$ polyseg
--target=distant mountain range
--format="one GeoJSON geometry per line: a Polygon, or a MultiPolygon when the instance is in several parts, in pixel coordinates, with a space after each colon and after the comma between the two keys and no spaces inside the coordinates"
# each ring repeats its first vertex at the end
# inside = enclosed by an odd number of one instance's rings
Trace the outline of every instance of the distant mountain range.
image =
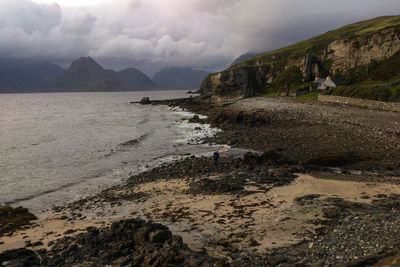
{"type": "Polygon", "coordinates": [[[207,72],[185,68],[169,68],[161,71],[155,75],[154,81],[139,70],[134,68],[130,68],[120,71],[109,70],[105,69],[93,59],[89,57],[84,57],[75,60],[67,70],[62,69],[57,65],[42,61],[0,58],[0,93],[52,92],[73,92],[136,91],[149,90],[172,89],[192,89],[199,88],[202,81],[208,74],[207,72]]]}
{"type": "Polygon", "coordinates": [[[45,85],[61,77],[65,70],[61,68],[57,65],[42,61],[5,58],[0,58],[0,93],[33,92],[43,92],[45,85]]]}
{"type": "Polygon", "coordinates": [[[59,78],[50,84],[48,86],[48,91],[55,92],[80,92],[109,91],[127,91],[150,90],[155,89],[157,86],[147,76],[137,69],[131,68],[123,70],[119,72],[105,69],[90,57],[82,57],[72,63],[69,69],[59,78]]]}
{"type": "Polygon", "coordinates": [[[167,88],[172,89],[170,88],[185,89],[198,89],[206,76],[210,74],[209,72],[198,70],[194,70],[190,68],[175,67],[171,67],[163,70],[159,72],[154,75],[153,81],[163,88],[167,88]]]}

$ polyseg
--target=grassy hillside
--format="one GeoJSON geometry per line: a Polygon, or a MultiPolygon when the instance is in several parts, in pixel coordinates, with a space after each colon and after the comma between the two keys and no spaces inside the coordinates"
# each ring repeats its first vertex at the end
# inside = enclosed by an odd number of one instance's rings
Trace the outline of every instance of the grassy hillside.
{"type": "Polygon", "coordinates": [[[328,44],[336,40],[346,37],[353,37],[366,35],[374,33],[386,28],[399,27],[400,29],[400,16],[384,16],[348,25],[338,29],[330,31],[321,35],[289,46],[262,54],[234,65],[231,68],[243,67],[244,65],[249,66],[257,65],[257,62],[261,62],[264,64],[268,64],[286,59],[290,57],[303,56],[308,53],[314,53],[326,48],[328,44]]]}
{"type": "Polygon", "coordinates": [[[381,62],[374,62],[364,68],[365,70],[352,77],[355,80],[360,80],[361,82],[350,83],[344,86],[340,86],[331,92],[331,94],[342,96],[361,98],[372,100],[400,102],[400,51],[391,57],[381,62]]]}
{"type": "Polygon", "coordinates": [[[396,86],[367,84],[356,84],[348,86],[339,86],[338,88],[331,92],[331,94],[341,96],[351,97],[358,98],[373,100],[389,102],[400,102],[400,86],[396,86]]]}
{"type": "Polygon", "coordinates": [[[400,51],[393,55],[393,56],[382,62],[377,64],[377,66],[372,72],[369,77],[370,82],[371,81],[382,81],[399,80],[400,78],[400,51]]]}
{"type": "MultiPolygon", "coordinates": [[[[304,41],[279,49],[262,54],[232,66],[231,68],[250,68],[262,65],[270,65],[272,72],[275,77],[279,77],[284,69],[289,58],[303,57],[308,53],[314,55],[326,49],[329,44],[336,40],[369,35],[387,28],[400,28],[400,16],[385,16],[351,24],[304,41]]],[[[395,101],[400,102],[400,86],[393,82],[400,81],[400,52],[397,52],[395,55],[381,62],[373,61],[369,65],[361,66],[351,71],[344,76],[338,73],[335,77],[342,81],[344,85],[337,88],[330,94],[352,97],[384,101],[395,101]]],[[[265,91],[270,92],[288,90],[275,82],[265,91]]],[[[330,75],[327,66],[332,63],[327,60],[322,67],[320,75],[324,76],[330,75]]],[[[291,90],[296,89],[294,83],[289,86],[291,90]]]]}

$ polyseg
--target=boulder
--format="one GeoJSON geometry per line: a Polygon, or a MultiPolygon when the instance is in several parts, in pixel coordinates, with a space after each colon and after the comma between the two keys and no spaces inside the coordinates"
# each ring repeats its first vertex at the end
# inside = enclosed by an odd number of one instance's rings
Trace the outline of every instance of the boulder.
{"type": "Polygon", "coordinates": [[[148,97],[143,97],[140,101],[139,103],[143,105],[151,104],[150,103],[150,98],[148,97]]]}
{"type": "Polygon", "coordinates": [[[149,241],[153,243],[163,243],[167,240],[171,238],[172,235],[170,231],[166,230],[157,230],[155,231],[150,233],[149,236],[149,241]]]}

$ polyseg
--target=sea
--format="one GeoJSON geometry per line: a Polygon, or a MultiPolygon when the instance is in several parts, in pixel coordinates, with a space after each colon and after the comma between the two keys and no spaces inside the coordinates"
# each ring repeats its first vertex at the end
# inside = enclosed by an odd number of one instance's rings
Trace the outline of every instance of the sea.
{"type": "Polygon", "coordinates": [[[216,134],[218,130],[207,125],[189,124],[186,119],[195,115],[182,110],[162,105],[149,105],[129,104],[146,96],[153,100],[171,99],[188,97],[185,91],[164,91],[160,92],[58,93],[36,94],[0,94],[0,203],[15,206],[24,206],[35,212],[42,212],[56,205],[61,205],[81,198],[122,182],[133,175],[158,165],[192,155],[211,155],[216,148],[214,145],[202,144],[201,138],[216,134]]]}

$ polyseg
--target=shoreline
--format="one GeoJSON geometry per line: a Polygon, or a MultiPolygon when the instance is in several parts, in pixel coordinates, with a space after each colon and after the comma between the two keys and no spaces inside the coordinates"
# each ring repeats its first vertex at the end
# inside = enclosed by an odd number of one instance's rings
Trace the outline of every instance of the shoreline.
{"type": "MultiPolygon", "coordinates": [[[[212,167],[212,159],[208,157],[191,157],[155,168],[129,178],[127,184],[113,187],[93,196],[53,210],[55,221],[62,222],[60,228],[64,230],[47,235],[56,239],[64,235],[73,235],[84,232],[87,226],[104,227],[118,219],[139,218],[168,226],[173,234],[179,234],[194,252],[210,257],[227,259],[232,265],[261,265],[267,263],[274,266],[284,263],[301,263],[305,266],[319,261],[322,267],[326,264],[353,264],[367,260],[375,262],[400,245],[394,239],[400,236],[394,229],[400,229],[398,221],[400,197],[398,167],[392,169],[390,160],[370,158],[362,160],[352,154],[342,154],[332,155],[323,161],[318,148],[315,158],[297,160],[300,151],[269,147],[275,136],[263,143],[255,136],[275,125],[287,131],[286,121],[300,114],[288,114],[286,107],[276,119],[266,112],[252,107],[243,111],[242,106],[205,108],[189,99],[166,101],[162,104],[175,105],[198,114],[208,115],[207,120],[194,116],[189,122],[209,123],[213,126],[220,126],[223,130],[214,138],[207,138],[202,142],[217,143],[224,139],[231,147],[264,148],[264,155],[247,154],[240,159],[222,155],[218,168],[212,167]],[[345,241],[351,244],[354,238],[340,227],[356,221],[365,225],[363,235],[367,234],[381,217],[388,219],[394,238],[383,242],[377,234],[370,241],[384,244],[378,250],[352,251],[348,255],[335,246],[345,241]],[[393,175],[387,178],[383,175],[364,175],[378,162],[385,164],[381,171],[393,175]],[[344,173],[340,174],[322,172],[332,161],[344,169],[344,173]],[[342,241],[324,240],[333,232],[341,234],[342,241]],[[336,255],[321,255],[325,245],[336,251],[336,255]],[[346,170],[355,167],[365,171],[358,174],[350,174],[346,170]],[[237,133],[245,129],[249,135],[243,139],[237,133]],[[66,228],[78,229],[81,231],[65,234],[66,228]],[[283,116],[287,118],[282,122],[275,124],[283,116]],[[365,222],[364,216],[374,220],[365,222]],[[247,147],[250,142],[256,144],[247,147]],[[85,224],[89,221],[98,223],[85,224]]],[[[300,133],[299,129],[304,129],[303,120],[288,131],[300,133]]],[[[52,223],[44,221],[37,229],[46,229],[52,223]]],[[[47,238],[39,248],[47,248],[46,243],[54,240],[47,238]]],[[[22,239],[22,235],[16,233],[14,239],[22,239]]],[[[341,129],[352,130],[347,124],[341,129]]],[[[0,251],[4,251],[4,245],[0,245],[0,251]]],[[[395,133],[389,139],[397,138],[395,133]]],[[[381,229],[381,235],[385,233],[385,229],[381,229]]],[[[371,150],[379,155],[380,151],[371,150]]],[[[44,236],[39,234],[39,240],[44,236]]]]}

